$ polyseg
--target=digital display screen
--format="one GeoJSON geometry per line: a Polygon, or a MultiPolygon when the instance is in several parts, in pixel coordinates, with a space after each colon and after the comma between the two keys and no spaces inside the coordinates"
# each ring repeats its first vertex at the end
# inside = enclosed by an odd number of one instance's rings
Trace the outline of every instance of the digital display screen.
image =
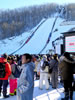
{"type": "Polygon", "coordinates": [[[75,36],[69,36],[65,37],[65,51],[68,52],[75,52],[75,36]]]}

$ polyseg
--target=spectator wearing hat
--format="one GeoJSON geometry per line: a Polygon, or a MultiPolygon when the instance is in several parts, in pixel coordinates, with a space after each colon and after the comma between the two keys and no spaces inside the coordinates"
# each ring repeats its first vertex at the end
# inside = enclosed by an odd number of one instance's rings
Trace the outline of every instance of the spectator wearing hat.
{"type": "Polygon", "coordinates": [[[48,76],[48,72],[49,72],[48,66],[45,65],[44,67],[44,62],[48,61],[47,60],[47,56],[45,55],[43,55],[43,57],[41,61],[39,63],[37,67],[37,73],[39,74],[40,71],[40,78],[39,83],[39,87],[42,91],[43,87],[43,80],[45,80],[45,85],[47,91],[49,88],[48,76]]]}
{"type": "Polygon", "coordinates": [[[8,98],[9,97],[9,95],[7,95],[8,77],[11,75],[11,67],[10,64],[7,62],[7,58],[8,57],[7,54],[3,54],[0,59],[0,65],[4,65],[4,69],[1,69],[1,66],[0,66],[0,70],[3,70],[3,71],[0,71],[0,95],[1,95],[2,87],[3,86],[3,96],[4,98],[8,98]],[[3,72],[5,73],[4,77],[2,76],[1,75],[3,75],[3,72]],[[4,70],[6,70],[4,71],[4,70]]]}
{"type": "Polygon", "coordinates": [[[15,58],[13,57],[11,58],[10,58],[9,62],[11,66],[12,75],[11,73],[9,81],[10,89],[10,95],[12,96],[16,95],[17,83],[17,77],[16,79],[13,73],[15,73],[16,67],[15,69],[16,65],[15,58]]]}

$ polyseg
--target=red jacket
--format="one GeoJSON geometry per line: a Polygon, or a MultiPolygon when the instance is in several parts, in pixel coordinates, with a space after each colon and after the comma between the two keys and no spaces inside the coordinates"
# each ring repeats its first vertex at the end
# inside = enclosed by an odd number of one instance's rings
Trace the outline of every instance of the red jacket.
{"type": "Polygon", "coordinates": [[[0,78],[0,80],[8,80],[8,78],[11,74],[11,67],[9,63],[7,61],[7,59],[6,59],[2,57],[1,59],[0,57],[0,62],[2,63],[6,62],[5,67],[6,74],[4,78],[0,78]]]}

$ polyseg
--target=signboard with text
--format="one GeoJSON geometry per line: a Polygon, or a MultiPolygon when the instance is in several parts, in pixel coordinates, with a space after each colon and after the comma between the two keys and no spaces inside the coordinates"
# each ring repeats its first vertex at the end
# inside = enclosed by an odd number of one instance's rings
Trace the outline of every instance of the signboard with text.
{"type": "Polygon", "coordinates": [[[65,50],[66,52],[70,52],[75,53],[75,36],[66,36],[65,39],[65,50]]]}

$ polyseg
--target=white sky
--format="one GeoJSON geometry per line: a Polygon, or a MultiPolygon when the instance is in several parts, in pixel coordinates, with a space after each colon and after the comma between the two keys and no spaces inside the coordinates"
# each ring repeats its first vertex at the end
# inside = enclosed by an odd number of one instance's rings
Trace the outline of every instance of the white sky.
{"type": "Polygon", "coordinates": [[[70,3],[75,3],[75,0],[0,0],[0,9],[11,9],[18,8],[26,6],[38,5],[48,3],[53,3],[51,2],[62,4],[67,3],[65,4],[70,3]]]}

